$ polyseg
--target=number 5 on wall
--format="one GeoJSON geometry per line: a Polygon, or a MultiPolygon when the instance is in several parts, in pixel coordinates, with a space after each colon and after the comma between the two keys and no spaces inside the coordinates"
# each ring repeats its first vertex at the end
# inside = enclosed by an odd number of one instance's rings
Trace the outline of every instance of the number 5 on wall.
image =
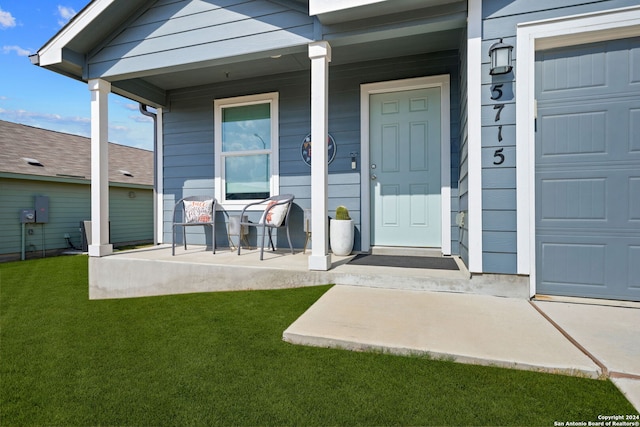
{"type": "Polygon", "coordinates": [[[505,157],[502,153],[504,149],[505,148],[498,148],[494,153],[494,158],[496,158],[499,160],[494,160],[493,164],[496,165],[500,165],[505,162],[505,157]]]}

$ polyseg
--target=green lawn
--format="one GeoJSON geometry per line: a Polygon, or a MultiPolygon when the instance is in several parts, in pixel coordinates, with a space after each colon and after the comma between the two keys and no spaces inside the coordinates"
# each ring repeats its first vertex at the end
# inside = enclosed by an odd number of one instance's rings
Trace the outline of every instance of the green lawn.
{"type": "Polygon", "coordinates": [[[118,300],[88,301],[87,257],[78,256],[0,264],[0,426],[44,425],[59,426],[85,425],[174,426],[203,425],[340,425],[553,425],[554,421],[596,421],[599,414],[630,414],[636,412],[611,382],[397,356],[294,346],[281,341],[282,332],[327,290],[328,286],[288,290],[214,293],[118,300]]]}

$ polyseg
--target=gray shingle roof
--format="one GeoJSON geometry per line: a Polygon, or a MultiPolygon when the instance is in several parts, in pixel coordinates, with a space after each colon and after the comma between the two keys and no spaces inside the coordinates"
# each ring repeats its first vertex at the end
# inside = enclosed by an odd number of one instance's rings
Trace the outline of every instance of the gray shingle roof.
{"type": "MultiPolygon", "coordinates": [[[[90,180],[91,176],[91,147],[90,138],[48,130],[0,120],[0,173],[8,173],[47,177],[83,179],[90,180]],[[28,163],[28,159],[37,160],[43,166],[35,166],[28,163]]],[[[141,149],[109,143],[109,182],[143,185],[153,185],[153,152],[141,149]],[[130,172],[131,176],[125,176],[122,171],[130,172]]]]}

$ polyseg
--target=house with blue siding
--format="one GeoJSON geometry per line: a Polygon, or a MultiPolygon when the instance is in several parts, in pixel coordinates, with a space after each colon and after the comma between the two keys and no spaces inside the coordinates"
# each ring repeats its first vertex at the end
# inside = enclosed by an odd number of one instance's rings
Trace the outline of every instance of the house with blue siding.
{"type": "MultiPolygon", "coordinates": [[[[91,142],[89,138],[0,120],[0,232],[3,237],[0,241],[0,261],[10,261],[56,255],[69,251],[87,250],[86,243],[92,239],[87,222],[91,220],[91,142]]],[[[153,155],[151,151],[109,143],[109,195],[110,241],[117,247],[152,244],[154,235],[153,192],[153,155]]]]}
{"type": "MultiPolygon", "coordinates": [[[[93,0],[30,59],[34,64],[85,82],[92,94],[93,200],[94,241],[88,250],[93,262],[112,253],[108,235],[108,182],[100,172],[107,168],[108,93],[116,93],[155,109],[158,213],[157,241],[171,242],[171,212],[176,201],[185,196],[207,194],[218,199],[220,223],[254,199],[287,192],[296,195],[292,221],[294,246],[304,246],[303,210],[310,209],[313,240],[307,268],[319,272],[333,267],[328,242],[328,219],[339,205],[347,206],[356,225],[355,251],[369,252],[378,248],[428,248],[443,256],[460,256],[472,276],[493,275],[527,289],[526,293],[640,301],[640,28],[640,7],[635,0],[190,0],[93,0]]],[[[225,233],[218,233],[217,244],[227,244],[225,233]]]]}

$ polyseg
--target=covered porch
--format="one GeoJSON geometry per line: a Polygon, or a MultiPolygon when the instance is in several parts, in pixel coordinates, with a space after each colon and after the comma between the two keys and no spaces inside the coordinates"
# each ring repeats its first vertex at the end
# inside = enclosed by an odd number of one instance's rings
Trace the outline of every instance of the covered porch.
{"type": "Polygon", "coordinates": [[[528,299],[528,289],[523,282],[515,282],[507,278],[493,275],[477,275],[472,278],[459,257],[451,257],[457,264],[459,270],[389,267],[349,264],[356,255],[344,257],[333,256],[330,271],[311,271],[308,267],[310,253],[297,249],[294,255],[287,251],[265,251],[263,262],[259,260],[259,250],[243,250],[239,257],[235,251],[220,247],[214,255],[206,246],[189,246],[186,251],[181,247],[176,247],[176,255],[172,257],[170,244],[114,253],[108,256],[89,258],[90,278],[90,299],[120,298],[204,292],[268,289],[277,289],[332,284],[387,288],[481,294],[528,299]]]}
{"type": "MultiPolygon", "coordinates": [[[[443,121],[442,181],[436,187],[442,187],[442,235],[448,237],[441,242],[443,254],[458,253],[451,249],[451,216],[457,208],[457,193],[451,193],[450,186],[457,186],[457,162],[448,158],[458,152],[460,89],[457,83],[467,21],[467,2],[456,0],[415,2],[411,0],[349,3],[325,10],[306,0],[230,2],[224,3],[199,1],[161,2],[151,5],[139,0],[126,2],[95,0],[31,58],[34,64],[87,82],[91,93],[92,149],[92,244],[88,250],[91,257],[109,256],[113,251],[108,235],[108,190],[106,150],[109,124],[107,97],[113,92],[140,103],[142,112],[155,120],[155,242],[170,243],[168,217],[173,204],[183,196],[205,194],[215,196],[223,209],[232,212],[237,204],[225,198],[225,179],[218,126],[214,122],[215,102],[270,94],[272,127],[268,138],[254,137],[264,145],[255,154],[270,155],[267,180],[271,194],[294,192],[299,208],[311,210],[314,239],[305,269],[327,271],[335,264],[328,249],[328,219],[337,204],[346,204],[362,237],[356,241],[356,250],[369,250],[370,207],[367,203],[369,174],[368,143],[358,110],[360,85],[374,82],[442,76],[453,81],[453,87],[443,86],[443,97],[453,97],[451,123],[443,121]],[[300,159],[300,142],[308,133],[312,141],[326,141],[330,131],[338,140],[339,148],[332,166],[325,150],[316,150],[308,168],[300,159]],[[336,182],[334,194],[329,194],[332,178],[336,182]]],[[[446,103],[443,116],[451,113],[446,103]]]]}

